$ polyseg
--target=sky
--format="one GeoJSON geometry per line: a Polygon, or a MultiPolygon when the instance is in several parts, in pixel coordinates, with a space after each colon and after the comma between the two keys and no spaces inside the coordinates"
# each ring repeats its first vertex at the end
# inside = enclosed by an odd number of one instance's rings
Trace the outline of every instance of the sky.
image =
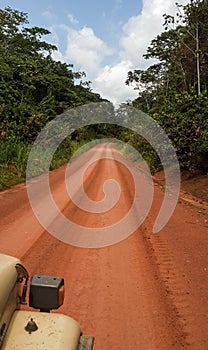
{"type": "MultiPolygon", "coordinates": [[[[163,19],[162,15],[165,13],[174,15],[176,12],[175,0],[107,0],[103,1],[95,0],[38,0],[34,1],[30,0],[0,0],[0,8],[3,9],[7,6],[28,13],[29,26],[37,26],[49,29],[51,33],[45,40],[56,45],[59,50],[53,53],[53,59],[72,64],[74,65],[73,71],[84,71],[87,75],[86,80],[92,81],[91,87],[93,91],[101,94],[101,96],[116,104],[124,103],[129,100],[133,100],[138,96],[138,92],[125,84],[127,77],[128,71],[136,69],[145,69],[154,62],[151,60],[144,60],[143,55],[152,40],[163,31],[163,19]]],[[[187,4],[189,0],[180,0],[180,4],[187,4]]]]}

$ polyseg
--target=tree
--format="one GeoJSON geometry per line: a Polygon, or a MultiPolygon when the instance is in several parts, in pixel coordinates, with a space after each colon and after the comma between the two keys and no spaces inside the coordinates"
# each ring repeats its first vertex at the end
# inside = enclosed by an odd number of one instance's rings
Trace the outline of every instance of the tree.
{"type": "Polygon", "coordinates": [[[50,33],[47,29],[36,27],[28,28],[28,23],[27,14],[7,7],[6,9],[0,11],[0,119],[0,132],[5,137],[12,133],[16,137],[20,138],[27,142],[31,142],[40,130],[48,121],[64,111],[75,106],[93,101],[97,102],[102,100],[100,95],[92,92],[89,85],[85,86],[81,83],[77,86],[74,80],[81,79],[86,74],[82,72],[72,72],[73,65],[59,62],[53,60],[51,55],[53,51],[58,48],[41,39],[50,33]]]}
{"type": "MultiPolygon", "coordinates": [[[[184,6],[177,3],[176,4],[178,8],[177,19],[172,16],[168,15],[164,15],[166,29],[168,29],[170,25],[174,26],[181,21],[184,25],[184,35],[181,41],[181,50],[185,52],[185,58],[190,62],[184,62],[184,64],[191,68],[189,71],[192,78],[189,76],[192,85],[197,85],[197,92],[199,96],[201,92],[201,74],[205,67],[201,67],[206,65],[206,72],[207,70],[207,53],[208,45],[207,41],[208,29],[207,20],[208,4],[207,0],[199,1],[201,0],[191,0],[190,3],[184,6]],[[195,67],[192,66],[194,62],[193,58],[195,58],[195,67]],[[195,77],[197,77],[197,81],[196,83],[195,77]],[[191,54],[191,60],[189,57],[191,54]]],[[[204,81],[203,76],[202,79],[204,81]]]]}
{"type": "Polygon", "coordinates": [[[165,130],[175,146],[182,168],[194,169],[196,167],[203,168],[203,164],[202,159],[208,156],[208,127],[207,118],[208,98],[208,22],[208,0],[191,0],[189,4],[184,6],[177,4],[178,10],[176,18],[169,15],[164,15],[165,22],[164,23],[165,31],[152,40],[144,56],[146,59],[153,58],[159,62],[151,66],[144,71],[138,69],[128,73],[127,84],[133,84],[139,92],[139,97],[132,103],[136,107],[141,108],[155,118],[165,130]]]}

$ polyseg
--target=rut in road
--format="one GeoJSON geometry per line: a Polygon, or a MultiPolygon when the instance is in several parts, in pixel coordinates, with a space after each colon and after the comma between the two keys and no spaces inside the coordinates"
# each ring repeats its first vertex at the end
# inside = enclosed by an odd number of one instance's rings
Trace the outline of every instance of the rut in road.
{"type": "MultiPolygon", "coordinates": [[[[31,210],[26,194],[25,184],[22,184],[1,193],[0,212],[1,225],[0,240],[0,251],[21,258],[31,274],[36,273],[59,275],[65,277],[66,291],[65,303],[57,312],[62,312],[76,319],[81,325],[85,334],[93,334],[95,338],[95,350],[125,350],[140,349],[144,350],[171,349],[193,349],[208,350],[208,324],[207,320],[208,310],[207,292],[208,288],[208,260],[207,249],[208,241],[207,228],[203,224],[205,217],[180,201],[171,220],[159,234],[153,235],[152,228],[164,195],[159,186],[154,185],[154,200],[152,208],[145,221],[134,233],[119,243],[102,248],[79,248],[64,243],[49,234],[38,222],[31,210]]],[[[115,225],[131,209],[135,189],[133,178],[125,166],[121,155],[121,163],[112,159],[103,159],[105,155],[118,153],[112,144],[99,145],[77,158],[69,167],[75,180],[86,159],[91,159],[97,154],[99,159],[92,164],[86,171],[83,183],[86,195],[97,203],[104,198],[103,185],[106,180],[113,178],[118,182],[121,190],[119,199],[113,208],[106,212],[90,213],[77,207],[69,197],[65,185],[65,166],[50,173],[51,190],[56,203],[62,213],[73,222],[93,229],[115,225]]],[[[84,207],[86,199],[78,190],[75,198],[84,207]]],[[[37,201],[44,201],[42,190],[37,194],[37,201]]],[[[37,183],[40,179],[34,179],[37,183]]]]}
{"type": "MultiPolygon", "coordinates": [[[[45,233],[27,253],[24,257],[24,261],[31,266],[31,270],[35,271],[39,267],[39,273],[54,273],[65,276],[67,295],[61,311],[68,314],[79,321],[83,328],[83,332],[95,335],[95,349],[130,349],[154,349],[183,348],[185,343],[185,335],[177,311],[171,301],[158,275],[157,266],[146,243],[143,232],[139,229],[126,240],[112,246],[98,249],[84,249],[68,246],[56,240],[45,233]]],[[[103,183],[108,179],[113,177],[119,184],[121,189],[120,199],[114,208],[106,213],[88,213],[78,208],[70,201],[63,209],[63,214],[75,222],[88,227],[102,227],[114,224],[124,216],[131,207],[134,194],[134,184],[129,172],[121,163],[107,159],[100,159],[93,166],[93,171],[89,168],[84,182],[84,186],[87,194],[91,199],[97,201],[103,198],[103,183]]]]}

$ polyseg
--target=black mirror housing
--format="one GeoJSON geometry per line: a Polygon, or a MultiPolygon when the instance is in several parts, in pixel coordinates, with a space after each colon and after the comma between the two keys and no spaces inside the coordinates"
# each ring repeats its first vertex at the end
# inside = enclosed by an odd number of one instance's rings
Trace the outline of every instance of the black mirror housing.
{"type": "Polygon", "coordinates": [[[40,309],[40,311],[51,312],[49,311],[53,309],[57,309],[63,304],[64,296],[64,279],[61,277],[50,276],[38,275],[33,275],[31,278],[30,285],[29,302],[29,306],[30,306],[36,309],[40,309]]]}

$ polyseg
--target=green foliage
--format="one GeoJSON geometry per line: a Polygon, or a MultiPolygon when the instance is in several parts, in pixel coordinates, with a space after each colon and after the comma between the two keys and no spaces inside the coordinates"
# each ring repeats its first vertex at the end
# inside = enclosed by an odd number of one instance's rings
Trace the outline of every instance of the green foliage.
{"type": "Polygon", "coordinates": [[[10,133],[11,124],[15,122],[15,128],[16,134],[25,142],[32,142],[42,128],[50,119],[68,109],[82,104],[94,101],[96,102],[101,101],[100,95],[92,93],[89,86],[75,85],[75,79],[81,79],[85,73],[75,72],[72,71],[72,65],[55,61],[52,59],[51,54],[56,47],[42,40],[42,36],[47,36],[50,32],[43,28],[36,27],[28,28],[27,14],[12,9],[8,7],[4,10],[0,10],[0,116],[0,130],[2,134],[10,133]]]}
{"type": "MultiPolygon", "coordinates": [[[[25,172],[30,145],[34,141],[41,130],[51,119],[69,109],[86,103],[102,101],[100,95],[92,92],[90,88],[90,82],[85,83],[75,84],[75,80],[81,79],[85,76],[85,72],[72,72],[73,65],[54,61],[52,58],[52,52],[58,48],[41,39],[51,33],[47,29],[36,27],[29,28],[27,14],[7,7],[3,10],[0,9],[0,153],[1,173],[6,174],[3,178],[2,182],[4,187],[6,182],[13,183],[18,179],[25,177],[25,172]],[[14,178],[8,175],[10,170],[14,175],[14,178]]],[[[58,150],[52,164],[52,168],[63,162],[68,151],[68,146],[65,142],[58,150]]],[[[72,147],[76,142],[69,141],[72,147]]],[[[40,164],[39,171],[43,171],[40,164]]]]}
{"type": "Polygon", "coordinates": [[[4,188],[24,180],[25,178],[25,174],[27,163],[28,155],[30,151],[30,146],[25,144],[20,141],[15,141],[11,137],[4,141],[0,140],[0,157],[1,161],[0,168],[0,190],[4,189],[4,188]]]}
{"type": "Polygon", "coordinates": [[[158,60],[158,62],[144,71],[138,69],[128,73],[127,84],[133,84],[139,91],[139,96],[133,103],[134,107],[141,109],[145,112],[150,114],[164,129],[171,140],[176,150],[180,162],[181,168],[190,170],[199,169],[208,172],[208,56],[208,0],[193,0],[186,6],[178,5],[178,12],[176,18],[169,15],[164,15],[165,23],[165,31],[153,39],[144,56],[146,59],[153,58],[158,60]]]}

